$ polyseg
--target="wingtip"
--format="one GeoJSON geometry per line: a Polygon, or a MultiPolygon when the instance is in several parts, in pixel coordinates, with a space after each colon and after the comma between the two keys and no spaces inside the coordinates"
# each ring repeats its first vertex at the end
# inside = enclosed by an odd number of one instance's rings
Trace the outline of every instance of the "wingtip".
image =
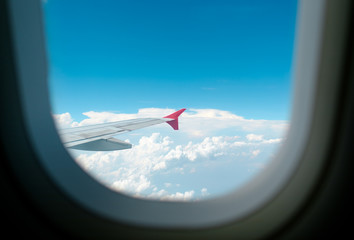
{"type": "Polygon", "coordinates": [[[164,117],[165,118],[177,119],[186,109],[187,108],[183,108],[171,114],[164,117]]]}
{"type": "Polygon", "coordinates": [[[184,109],[181,109],[171,114],[164,117],[164,118],[168,118],[173,119],[173,120],[166,122],[175,130],[179,130],[178,119],[178,118],[186,109],[187,108],[182,108],[184,109]]]}

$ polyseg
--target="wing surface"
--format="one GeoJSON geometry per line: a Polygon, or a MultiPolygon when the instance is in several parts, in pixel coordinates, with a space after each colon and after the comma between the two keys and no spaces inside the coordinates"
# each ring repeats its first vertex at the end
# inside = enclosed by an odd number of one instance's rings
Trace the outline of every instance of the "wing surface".
{"type": "Polygon", "coordinates": [[[120,121],[98,124],[86,126],[63,129],[59,129],[59,134],[65,146],[69,148],[90,151],[109,151],[127,149],[133,146],[129,143],[125,142],[115,138],[113,136],[124,133],[139,129],[158,124],[166,122],[169,123],[176,131],[178,128],[178,116],[186,109],[182,109],[163,118],[143,118],[120,121]]]}

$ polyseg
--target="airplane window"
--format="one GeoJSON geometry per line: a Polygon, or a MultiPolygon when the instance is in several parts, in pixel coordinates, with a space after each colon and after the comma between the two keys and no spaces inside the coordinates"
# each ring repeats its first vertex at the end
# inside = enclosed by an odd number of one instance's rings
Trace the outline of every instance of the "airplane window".
{"type": "Polygon", "coordinates": [[[92,1],[47,1],[42,2],[43,6],[49,69],[49,84],[53,116],[64,144],[76,162],[94,178],[109,188],[134,197],[173,201],[193,201],[213,198],[224,195],[239,188],[267,167],[284,141],[290,124],[292,67],[297,1],[256,1],[106,1],[97,3],[92,1]]]}

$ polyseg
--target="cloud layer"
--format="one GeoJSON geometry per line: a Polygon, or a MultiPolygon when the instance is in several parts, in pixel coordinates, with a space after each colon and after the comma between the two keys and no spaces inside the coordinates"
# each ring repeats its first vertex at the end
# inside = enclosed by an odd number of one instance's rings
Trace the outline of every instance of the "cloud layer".
{"type": "MultiPolygon", "coordinates": [[[[252,177],[254,173],[263,168],[281,142],[288,125],[286,121],[277,121],[245,119],[227,111],[212,109],[191,109],[183,114],[180,120],[180,131],[174,131],[166,124],[160,125],[117,137],[123,140],[131,141],[133,148],[128,150],[107,152],[96,152],[70,151],[78,164],[95,178],[110,188],[137,197],[157,198],[163,200],[172,200],[185,201],[217,196],[238,187],[252,177]]],[[[175,109],[165,109],[149,108],[140,110],[135,114],[125,114],[105,112],[91,112],[82,113],[89,118],[78,122],[74,121],[69,113],[53,115],[59,127],[70,127],[145,117],[158,117],[170,114],[175,109]]]]}

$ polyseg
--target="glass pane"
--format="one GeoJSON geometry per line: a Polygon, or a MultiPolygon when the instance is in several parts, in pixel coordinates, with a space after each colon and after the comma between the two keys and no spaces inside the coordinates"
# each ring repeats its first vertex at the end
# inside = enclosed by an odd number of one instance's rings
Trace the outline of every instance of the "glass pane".
{"type": "MultiPolygon", "coordinates": [[[[61,1],[43,0],[49,67],[49,82],[53,115],[59,129],[68,129],[96,124],[142,118],[162,118],[182,108],[188,109],[179,116],[179,130],[174,130],[167,124],[163,123],[131,131],[123,131],[114,136],[106,128],[103,139],[112,137],[133,145],[128,149],[113,151],[89,151],[68,149],[77,163],[93,177],[111,189],[136,197],[165,200],[192,201],[221,196],[238,188],[266,167],[285,138],[289,123],[293,49],[297,1],[182,1],[61,1]]],[[[96,132],[89,127],[84,134],[88,140],[96,132]]]]}

